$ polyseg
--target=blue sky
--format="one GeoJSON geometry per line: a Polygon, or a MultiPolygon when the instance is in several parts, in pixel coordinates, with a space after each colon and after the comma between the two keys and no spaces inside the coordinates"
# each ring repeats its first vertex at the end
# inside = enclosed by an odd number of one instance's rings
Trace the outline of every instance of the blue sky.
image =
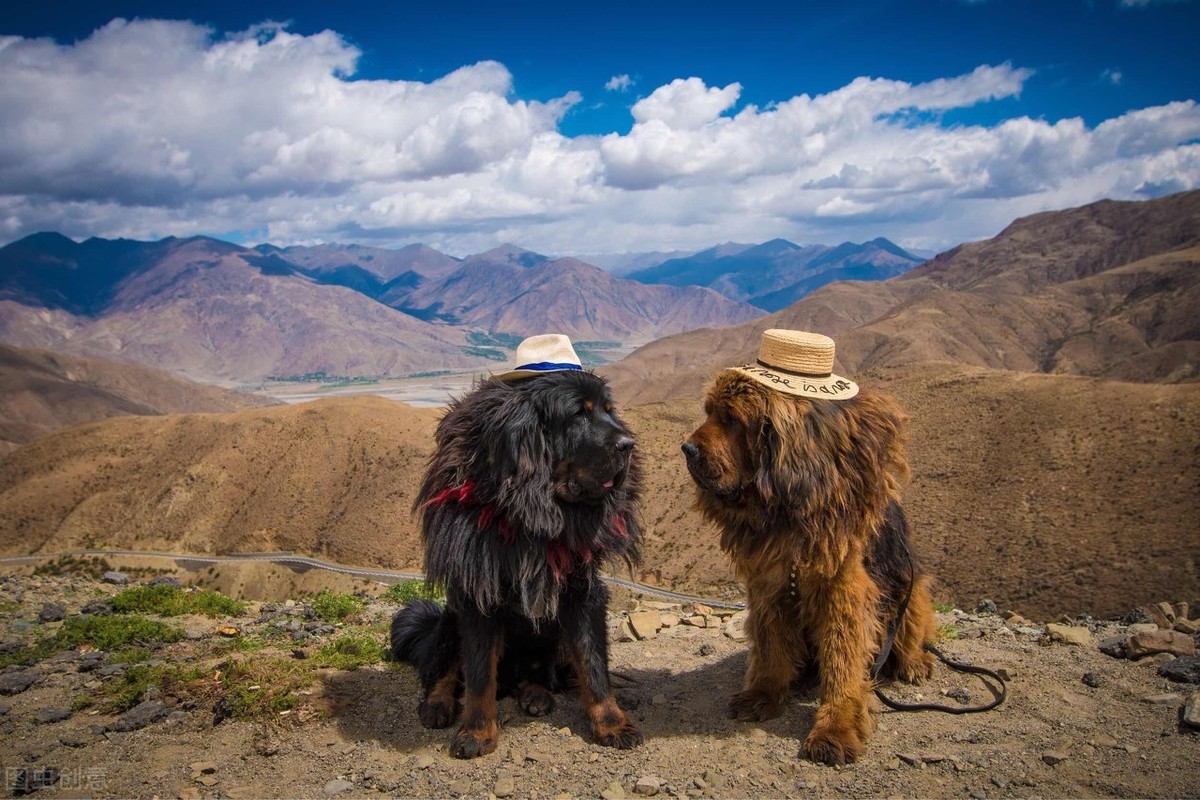
{"type": "Polygon", "coordinates": [[[49,227],[77,236],[213,234],[248,242],[352,241],[389,247],[421,240],[460,255],[507,241],[555,254],[699,248],[725,240],[758,241],[780,236],[804,243],[887,236],[907,246],[934,250],[994,234],[1015,216],[1107,198],[1145,198],[1200,186],[1200,5],[1195,2],[1045,2],[935,0],[836,4],[570,3],[55,3],[0,11],[0,103],[11,110],[0,123],[0,240],[49,227]]]}

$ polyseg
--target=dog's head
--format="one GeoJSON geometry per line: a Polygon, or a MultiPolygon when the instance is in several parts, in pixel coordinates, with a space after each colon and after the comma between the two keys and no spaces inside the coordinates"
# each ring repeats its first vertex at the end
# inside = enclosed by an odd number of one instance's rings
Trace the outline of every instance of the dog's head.
{"type": "Polygon", "coordinates": [[[711,516],[761,526],[781,517],[813,516],[818,509],[846,509],[849,505],[882,502],[883,494],[895,490],[897,480],[907,469],[901,449],[902,412],[886,397],[866,390],[846,401],[814,399],[777,392],[733,369],[719,374],[705,396],[706,419],[682,445],[688,469],[698,488],[701,510],[711,516]]]}
{"type": "Polygon", "coordinates": [[[520,521],[527,530],[555,536],[562,528],[566,509],[603,509],[629,505],[631,474],[635,468],[634,439],[616,412],[606,383],[598,376],[586,371],[561,371],[513,382],[488,380],[453,405],[438,430],[438,462],[476,483],[482,495],[497,504],[507,518],[520,521]]]}

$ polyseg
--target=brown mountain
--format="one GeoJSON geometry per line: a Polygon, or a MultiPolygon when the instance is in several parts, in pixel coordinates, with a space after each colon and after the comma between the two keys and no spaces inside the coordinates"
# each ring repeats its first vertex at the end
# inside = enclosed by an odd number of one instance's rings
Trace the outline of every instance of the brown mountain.
{"type": "Polygon", "coordinates": [[[185,412],[223,412],[274,405],[274,401],[261,396],[234,392],[181,379],[159,370],[93,359],[78,358],[41,350],[17,348],[0,345],[0,454],[62,427],[123,415],[160,415],[185,412]]]}
{"type": "Polygon", "coordinates": [[[711,290],[694,287],[646,285],[616,277],[596,267],[574,259],[540,260],[506,251],[501,257],[472,257],[444,281],[419,288],[408,296],[401,308],[414,315],[492,331],[529,335],[550,330],[563,332],[579,340],[610,340],[636,342],[699,327],[729,325],[758,317],[762,312],[746,304],[733,302],[711,290]]]}
{"type": "MultiPolygon", "coordinates": [[[[1195,557],[1200,547],[1193,521],[1200,516],[1200,384],[1160,385],[923,364],[863,378],[895,393],[911,413],[913,482],[905,492],[918,550],[938,579],[938,598],[970,607],[983,596],[1028,615],[1050,618],[1062,613],[1118,614],[1139,603],[1200,596],[1195,557]]],[[[7,554],[98,546],[195,552],[288,551],[321,555],[343,563],[416,568],[422,563],[411,503],[430,451],[437,413],[365,396],[224,414],[118,418],[63,430],[23,446],[0,462],[0,552],[7,554]]],[[[663,585],[729,595],[739,593],[714,533],[691,508],[693,490],[678,445],[701,419],[698,399],[626,409],[647,467],[643,514],[646,536],[640,577],[663,585]]]]}
{"type": "Polygon", "coordinates": [[[275,253],[284,259],[314,273],[328,273],[341,269],[353,267],[370,274],[385,284],[409,272],[414,272],[426,279],[440,279],[457,269],[460,261],[423,244],[413,244],[394,250],[350,244],[323,244],[311,246],[290,246],[281,248],[270,245],[262,245],[254,249],[265,254],[275,253]]]}
{"type": "Polygon", "coordinates": [[[1084,375],[1142,381],[1193,381],[1200,376],[1200,191],[1143,202],[1104,201],[1076,209],[1041,214],[1016,221],[994,239],[960,246],[901,276],[882,282],[847,282],[828,285],[780,312],[734,328],[687,333],[653,342],[603,371],[613,382],[618,395],[644,403],[697,393],[714,369],[754,358],[761,330],[776,327],[816,330],[837,337],[839,367],[846,372],[938,361],[1002,369],[1084,375]]]}
{"type": "Polygon", "coordinates": [[[347,288],[317,284],[274,255],[264,255],[208,238],[154,242],[132,266],[85,260],[87,242],[53,262],[59,273],[43,269],[41,283],[17,280],[10,269],[5,275],[7,300],[0,300],[0,341],[164,368],[205,381],[248,381],[316,372],[352,376],[398,375],[432,369],[473,368],[487,363],[464,352],[464,331],[432,325],[395,310],[347,288]],[[81,272],[92,277],[94,285],[73,295],[71,275],[81,272]]]}

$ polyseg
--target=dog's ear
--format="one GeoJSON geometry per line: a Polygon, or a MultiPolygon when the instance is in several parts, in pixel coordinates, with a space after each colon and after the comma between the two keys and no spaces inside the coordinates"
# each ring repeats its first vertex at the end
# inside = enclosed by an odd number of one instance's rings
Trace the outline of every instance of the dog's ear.
{"type": "Polygon", "coordinates": [[[495,498],[503,515],[532,533],[551,533],[560,530],[563,524],[562,512],[553,499],[553,459],[544,424],[529,393],[511,390],[487,418],[482,434],[482,441],[486,450],[488,465],[495,481],[495,498]]]}
{"type": "Polygon", "coordinates": [[[757,431],[749,430],[746,435],[757,438],[751,445],[750,452],[759,454],[754,485],[764,502],[770,506],[794,507],[812,494],[818,488],[812,483],[820,477],[820,466],[811,464],[811,443],[804,424],[804,410],[790,398],[768,394],[763,399],[763,410],[757,431]]]}

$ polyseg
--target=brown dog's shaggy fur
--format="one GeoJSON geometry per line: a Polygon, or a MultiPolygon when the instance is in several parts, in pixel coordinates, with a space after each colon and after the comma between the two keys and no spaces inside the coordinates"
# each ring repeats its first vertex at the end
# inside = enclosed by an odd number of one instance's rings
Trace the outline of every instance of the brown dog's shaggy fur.
{"type": "Polygon", "coordinates": [[[729,369],[717,376],[706,397],[707,420],[683,444],[688,467],[698,487],[698,507],[721,528],[721,544],[747,588],[750,652],[744,687],[729,703],[730,716],[743,720],[765,720],[781,715],[791,684],[806,668],[818,668],[820,708],[801,753],[812,760],[836,765],[856,760],[874,726],[868,708],[871,665],[911,583],[911,598],[882,674],[918,683],[930,676],[933,661],[922,645],[935,635],[929,581],[909,553],[906,522],[898,498],[900,483],[908,477],[903,448],[904,413],[885,395],[865,390],[844,402],[807,398],[776,392],[739,372],[729,369]]]}

